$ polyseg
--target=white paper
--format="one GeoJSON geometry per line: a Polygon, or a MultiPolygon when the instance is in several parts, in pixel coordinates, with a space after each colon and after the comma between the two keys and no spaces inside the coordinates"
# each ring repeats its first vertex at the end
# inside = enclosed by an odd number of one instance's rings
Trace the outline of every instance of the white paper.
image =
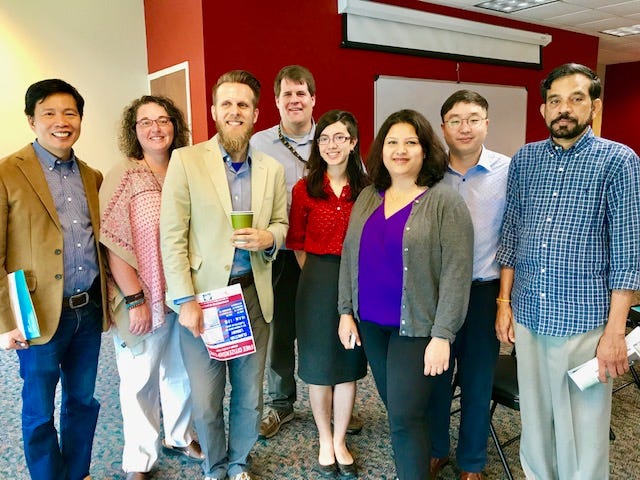
{"type": "MultiPolygon", "coordinates": [[[[580,389],[584,390],[600,382],[598,377],[599,371],[597,357],[590,360],[568,371],[569,376],[580,389]]],[[[636,327],[626,336],[627,354],[629,363],[632,364],[640,359],[640,327],[636,327]]]]}

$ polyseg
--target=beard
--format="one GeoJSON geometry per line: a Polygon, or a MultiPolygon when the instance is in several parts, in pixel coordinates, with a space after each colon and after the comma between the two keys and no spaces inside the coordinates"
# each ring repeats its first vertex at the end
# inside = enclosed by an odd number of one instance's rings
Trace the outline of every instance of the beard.
{"type": "Polygon", "coordinates": [[[219,142],[228,153],[236,153],[241,152],[246,149],[248,145],[253,132],[253,125],[245,123],[245,128],[241,131],[235,134],[230,134],[229,132],[225,132],[226,126],[223,122],[216,121],[216,126],[219,137],[219,142]]]}
{"type": "Polygon", "coordinates": [[[581,123],[575,118],[566,113],[559,116],[548,125],[548,128],[553,138],[562,139],[573,139],[578,137],[590,126],[593,116],[591,113],[585,123],[581,123]],[[569,120],[573,122],[573,126],[567,125],[558,126],[557,123],[562,120],[569,120]]]}

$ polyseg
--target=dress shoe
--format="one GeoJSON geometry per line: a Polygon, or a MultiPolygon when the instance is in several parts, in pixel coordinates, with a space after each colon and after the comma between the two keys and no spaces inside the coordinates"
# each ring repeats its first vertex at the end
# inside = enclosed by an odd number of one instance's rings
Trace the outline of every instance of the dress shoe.
{"type": "Polygon", "coordinates": [[[347,429],[346,433],[352,435],[356,435],[360,433],[363,427],[363,420],[355,413],[351,415],[351,417],[347,429]]]}
{"type": "Polygon", "coordinates": [[[316,465],[315,470],[319,473],[321,478],[330,479],[334,479],[338,478],[338,468],[336,462],[329,465],[323,465],[319,463],[316,465]]]}
{"type": "Polygon", "coordinates": [[[229,480],[252,480],[252,479],[251,475],[247,472],[242,472],[238,474],[233,476],[229,476],[229,480]]]}
{"type": "Polygon", "coordinates": [[[150,474],[147,472],[128,472],[126,476],[126,480],[146,480],[150,478],[150,474]]]}
{"type": "Polygon", "coordinates": [[[202,452],[200,446],[198,442],[194,440],[188,445],[184,447],[174,446],[169,445],[163,439],[162,446],[166,453],[173,454],[183,455],[193,460],[200,461],[204,460],[205,456],[202,452]]]}
{"type": "Polygon", "coordinates": [[[460,475],[460,480],[484,480],[484,477],[485,478],[481,472],[470,472],[462,471],[460,475]]]}
{"type": "Polygon", "coordinates": [[[430,479],[435,479],[440,471],[449,463],[449,457],[444,457],[438,458],[433,456],[430,460],[430,479]]]}
{"type": "Polygon", "coordinates": [[[287,411],[283,410],[281,411],[271,408],[270,408],[267,413],[262,419],[259,428],[259,438],[264,439],[272,438],[274,436],[278,433],[282,425],[294,419],[294,413],[293,409],[287,411]]]}
{"type": "Polygon", "coordinates": [[[353,480],[357,479],[357,467],[355,461],[350,464],[344,464],[338,463],[338,468],[339,478],[342,480],[353,480]]]}

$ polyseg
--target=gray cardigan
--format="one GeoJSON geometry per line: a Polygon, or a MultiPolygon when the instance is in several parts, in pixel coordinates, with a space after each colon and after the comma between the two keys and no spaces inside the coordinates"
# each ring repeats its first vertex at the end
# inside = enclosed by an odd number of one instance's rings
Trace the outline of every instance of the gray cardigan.
{"type": "MultiPolygon", "coordinates": [[[[462,325],[467,311],[473,264],[473,228],[470,214],[462,197],[448,185],[439,182],[413,203],[403,236],[403,285],[400,335],[415,337],[439,337],[453,342],[457,332],[462,325]]],[[[353,207],[347,233],[344,241],[340,268],[338,309],[340,314],[351,314],[358,319],[358,262],[361,236],[365,222],[382,203],[382,198],[372,184],[362,191],[353,207]]]]}

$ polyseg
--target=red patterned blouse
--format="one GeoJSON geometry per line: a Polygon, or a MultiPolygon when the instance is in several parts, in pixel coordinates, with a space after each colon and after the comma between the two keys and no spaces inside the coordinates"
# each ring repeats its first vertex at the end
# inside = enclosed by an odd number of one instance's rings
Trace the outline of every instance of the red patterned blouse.
{"type": "Polygon", "coordinates": [[[344,186],[338,199],[330,186],[328,178],[325,174],[324,190],[329,198],[313,198],[308,195],[306,185],[306,178],[299,180],[292,190],[292,202],[289,221],[290,225],[286,241],[287,248],[294,250],[303,250],[308,253],[320,255],[328,254],[341,255],[343,241],[345,237],[353,203],[350,199],[351,190],[349,185],[344,186]]]}

